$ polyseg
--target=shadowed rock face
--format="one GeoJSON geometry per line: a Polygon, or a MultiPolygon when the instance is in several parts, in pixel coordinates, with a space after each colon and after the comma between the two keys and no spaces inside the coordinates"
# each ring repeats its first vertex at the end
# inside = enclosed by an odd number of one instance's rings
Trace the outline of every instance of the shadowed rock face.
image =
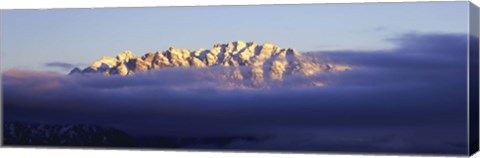
{"type": "Polygon", "coordinates": [[[297,74],[307,76],[314,75],[326,71],[342,71],[351,69],[351,67],[347,66],[324,63],[319,63],[307,57],[305,57],[295,50],[290,48],[281,48],[269,42],[259,45],[254,42],[235,41],[224,44],[215,44],[212,49],[199,49],[194,51],[185,49],[180,49],[171,47],[167,50],[163,52],[151,52],[139,57],[135,56],[131,51],[125,51],[114,58],[108,57],[103,57],[99,60],[95,61],[91,66],[79,71],[78,67],[69,74],[80,74],[101,73],[105,75],[132,75],[137,72],[175,67],[191,67],[198,68],[220,66],[233,68],[232,72],[223,78],[242,80],[249,80],[256,83],[260,83],[267,79],[272,80],[282,80],[284,76],[297,74]]]}

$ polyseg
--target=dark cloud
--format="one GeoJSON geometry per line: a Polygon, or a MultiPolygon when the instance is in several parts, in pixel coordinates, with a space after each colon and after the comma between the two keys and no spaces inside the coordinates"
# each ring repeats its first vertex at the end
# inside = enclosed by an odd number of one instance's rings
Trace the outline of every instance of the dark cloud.
{"type": "Polygon", "coordinates": [[[46,67],[50,67],[59,68],[63,70],[71,70],[76,67],[77,67],[77,65],[69,63],[61,62],[50,62],[45,64],[46,67]]]}
{"type": "Polygon", "coordinates": [[[374,31],[383,31],[387,29],[387,27],[383,26],[379,26],[375,28],[374,31]]]}
{"type": "MultiPolygon", "coordinates": [[[[354,70],[345,72],[325,73],[307,78],[299,77],[286,78],[282,84],[292,84],[313,79],[320,80],[328,84],[323,87],[311,87],[295,88],[291,86],[277,86],[265,89],[243,89],[222,87],[223,80],[207,74],[223,73],[224,68],[202,69],[174,68],[138,74],[126,77],[118,76],[67,76],[60,74],[10,70],[3,74],[4,117],[6,121],[40,122],[53,123],[86,123],[113,126],[138,136],[166,136],[203,137],[237,135],[270,137],[261,141],[247,141],[236,139],[222,148],[229,149],[284,150],[299,151],[407,152],[424,153],[466,153],[466,149],[460,144],[466,144],[466,39],[467,35],[447,34],[409,34],[391,40],[399,44],[397,49],[368,52],[349,51],[315,53],[308,56],[321,58],[323,62],[346,64],[354,66],[354,70]]],[[[195,146],[199,148],[210,148],[207,146],[195,146]]]]}

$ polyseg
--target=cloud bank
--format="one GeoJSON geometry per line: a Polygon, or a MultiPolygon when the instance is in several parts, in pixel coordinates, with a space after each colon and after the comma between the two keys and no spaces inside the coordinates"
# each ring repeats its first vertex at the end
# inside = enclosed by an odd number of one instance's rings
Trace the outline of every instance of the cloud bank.
{"type": "MultiPolygon", "coordinates": [[[[179,68],[165,69],[125,77],[119,76],[68,76],[56,73],[9,70],[3,74],[4,121],[56,123],[82,123],[103,125],[115,127],[136,136],[159,136],[200,137],[242,135],[269,138],[253,142],[238,140],[228,144],[224,149],[236,149],[310,151],[393,152],[438,153],[466,153],[467,134],[466,123],[466,63],[467,35],[457,34],[408,34],[389,40],[398,44],[397,48],[390,50],[369,51],[346,51],[311,53],[306,55],[333,63],[353,65],[358,69],[339,73],[324,73],[307,78],[299,77],[287,78],[277,86],[264,89],[241,89],[218,86],[225,81],[209,74],[224,73],[225,69],[195,69],[179,68]],[[296,85],[307,80],[321,80],[327,86],[298,88],[283,85],[296,85]]],[[[192,148],[215,148],[207,145],[192,146],[192,148]]]]}

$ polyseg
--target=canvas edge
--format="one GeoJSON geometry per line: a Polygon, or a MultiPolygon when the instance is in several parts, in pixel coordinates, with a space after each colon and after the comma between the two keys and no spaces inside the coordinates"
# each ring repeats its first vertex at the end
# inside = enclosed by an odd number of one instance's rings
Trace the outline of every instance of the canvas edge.
{"type": "Polygon", "coordinates": [[[469,7],[469,26],[468,30],[469,34],[468,38],[468,62],[468,67],[467,76],[468,82],[467,104],[468,102],[467,111],[467,123],[468,128],[467,132],[468,140],[468,155],[472,155],[476,153],[479,149],[479,45],[478,41],[479,35],[479,9],[474,3],[470,2],[469,7]]]}

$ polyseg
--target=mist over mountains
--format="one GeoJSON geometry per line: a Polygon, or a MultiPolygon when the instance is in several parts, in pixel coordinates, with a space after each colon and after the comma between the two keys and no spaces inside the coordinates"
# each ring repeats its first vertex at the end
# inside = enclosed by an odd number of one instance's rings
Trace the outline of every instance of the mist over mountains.
{"type": "MultiPolygon", "coordinates": [[[[223,145],[222,149],[244,150],[297,151],[330,151],[420,153],[437,153],[462,154],[467,152],[466,96],[467,92],[466,67],[468,35],[462,34],[406,34],[390,40],[398,46],[390,50],[366,51],[355,50],[297,54],[286,50],[298,64],[305,63],[301,58],[322,68],[327,68],[326,64],[347,65],[353,69],[339,72],[326,69],[308,76],[303,71],[289,72],[295,70],[295,62],[288,63],[281,79],[272,79],[268,72],[272,71],[268,61],[263,62],[264,78],[260,84],[270,88],[257,88],[249,75],[254,65],[248,65],[224,66],[217,60],[216,65],[209,66],[202,60],[204,67],[192,67],[193,59],[187,60],[188,66],[173,66],[156,68],[147,66],[145,70],[136,70],[131,66],[125,75],[112,73],[125,61],[113,64],[107,69],[99,68],[106,60],[101,62],[95,71],[68,75],[58,73],[18,70],[6,70],[2,75],[4,106],[4,121],[16,122],[69,125],[74,124],[91,124],[115,128],[135,138],[152,138],[167,137],[166,142],[176,142],[177,138],[189,141],[193,139],[195,143],[183,148],[198,148],[219,149],[217,145],[208,142],[209,138],[216,138],[214,142],[230,142],[223,145]],[[237,68],[242,72],[243,80],[228,79],[221,77],[233,73],[237,68]],[[321,87],[311,86],[311,82],[323,82],[321,87]],[[228,86],[229,82],[241,85],[228,86]]],[[[163,147],[158,142],[146,142],[152,147],[163,147]]],[[[141,56],[127,61],[145,61],[141,56]]],[[[179,59],[165,57],[170,64],[179,59]]],[[[277,59],[273,55],[269,58],[273,62],[277,59]]],[[[256,56],[249,59],[253,64],[256,56]]],[[[14,134],[13,141],[20,137],[14,134]]]]}

